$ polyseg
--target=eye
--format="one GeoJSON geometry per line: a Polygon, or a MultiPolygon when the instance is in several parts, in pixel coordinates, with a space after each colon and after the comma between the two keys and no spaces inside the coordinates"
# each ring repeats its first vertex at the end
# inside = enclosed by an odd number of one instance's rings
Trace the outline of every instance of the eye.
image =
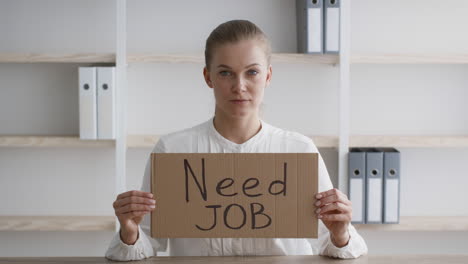
{"type": "Polygon", "coordinates": [[[219,74],[222,76],[231,76],[231,72],[223,70],[224,71],[220,71],[219,74]]]}
{"type": "Polygon", "coordinates": [[[254,76],[258,74],[258,71],[256,70],[250,69],[252,70],[248,70],[247,74],[248,72],[248,75],[253,75],[254,76]]]}

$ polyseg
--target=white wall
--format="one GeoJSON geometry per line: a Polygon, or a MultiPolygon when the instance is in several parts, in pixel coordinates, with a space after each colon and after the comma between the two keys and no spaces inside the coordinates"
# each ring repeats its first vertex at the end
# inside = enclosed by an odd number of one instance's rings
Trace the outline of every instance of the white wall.
{"type": "Polygon", "coordinates": [[[195,1],[133,0],[128,2],[128,52],[190,53],[203,52],[206,39],[211,31],[220,23],[233,19],[248,19],[259,25],[271,39],[273,50],[279,52],[295,52],[296,47],[295,14],[295,1],[287,0],[259,0],[251,1],[247,0],[225,1],[209,0],[195,1]]]}
{"type": "Polygon", "coordinates": [[[31,0],[0,0],[0,31],[2,35],[2,41],[0,41],[0,51],[4,52],[69,53],[77,52],[82,53],[115,53],[115,33],[116,9],[115,1],[109,0],[82,0],[78,1],[70,0],[41,0],[37,1],[31,0]]]}
{"type": "MultiPolygon", "coordinates": [[[[468,78],[466,65],[351,65],[351,133],[356,134],[428,135],[468,134],[467,106],[463,99],[468,97],[468,78]]],[[[0,148],[0,201],[0,215],[17,214],[84,214],[97,215],[112,214],[111,204],[114,198],[114,152],[112,148],[0,148]]],[[[254,21],[271,37],[274,52],[295,52],[296,39],[294,1],[277,0],[239,1],[183,1],[184,8],[180,8],[181,1],[132,1],[128,2],[128,52],[183,53],[202,53],[205,39],[214,26],[227,19],[244,18],[254,21]]],[[[460,0],[442,1],[388,1],[352,0],[351,49],[355,53],[370,52],[402,53],[409,52],[468,52],[468,35],[463,33],[468,22],[468,2],[460,0]]],[[[0,0],[0,52],[115,52],[115,5],[113,1],[26,1],[0,0]]],[[[78,135],[77,83],[76,64],[0,64],[0,135],[78,135]]],[[[161,134],[192,126],[209,118],[213,111],[214,99],[202,80],[202,64],[130,64],[128,71],[128,133],[133,134],[161,134]]],[[[274,125],[306,134],[338,135],[338,67],[281,63],[273,65],[273,82],[266,92],[263,119],[274,125]]],[[[439,149],[406,149],[402,150],[402,215],[468,215],[464,186],[468,186],[468,177],[465,165],[468,155],[467,148],[439,149]]],[[[0,232],[0,256],[102,256],[114,232],[0,232]]],[[[466,253],[467,232],[386,232],[364,231],[363,235],[367,241],[372,254],[406,253],[439,254],[466,253]]],[[[128,189],[139,189],[146,158],[150,149],[128,149],[127,162],[128,189]]],[[[335,181],[337,159],[335,150],[322,150],[332,176],[335,181]]]]}
{"type": "Polygon", "coordinates": [[[457,135],[466,134],[468,130],[468,115],[466,115],[467,107],[465,102],[468,97],[468,65],[351,65],[351,134],[426,135],[457,135]]]}
{"type": "MultiPolygon", "coordinates": [[[[129,87],[128,124],[128,134],[159,134],[193,126],[210,118],[214,112],[214,99],[212,90],[205,84],[202,74],[203,65],[199,64],[148,64],[130,65],[128,76],[129,87]],[[171,113],[162,115],[159,113],[171,113]]],[[[273,66],[273,77],[271,85],[266,89],[263,107],[263,116],[265,121],[277,126],[298,131],[305,134],[326,135],[336,135],[338,128],[337,104],[338,68],[331,66],[320,66],[300,64],[296,65],[279,64],[273,66]],[[288,81],[293,79],[298,81],[292,84],[288,81]]]]}
{"type": "Polygon", "coordinates": [[[0,63],[0,75],[2,96],[0,96],[0,134],[7,135],[79,135],[79,118],[78,91],[76,84],[78,80],[78,73],[76,69],[81,65],[77,64],[12,64],[0,63]]]}
{"type": "Polygon", "coordinates": [[[406,1],[402,0],[390,1],[351,0],[351,48],[353,53],[467,53],[468,49],[466,31],[468,3],[462,0],[416,0],[406,1]]]}

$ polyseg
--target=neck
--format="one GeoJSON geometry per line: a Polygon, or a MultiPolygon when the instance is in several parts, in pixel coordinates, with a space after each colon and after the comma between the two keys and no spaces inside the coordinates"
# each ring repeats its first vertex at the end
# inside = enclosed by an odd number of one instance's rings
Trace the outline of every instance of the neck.
{"type": "Polygon", "coordinates": [[[214,126],[218,133],[228,140],[237,144],[241,144],[245,142],[254,136],[260,131],[261,127],[261,123],[258,115],[254,115],[243,118],[234,118],[223,115],[220,111],[216,111],[214,121],[214,126]]]}

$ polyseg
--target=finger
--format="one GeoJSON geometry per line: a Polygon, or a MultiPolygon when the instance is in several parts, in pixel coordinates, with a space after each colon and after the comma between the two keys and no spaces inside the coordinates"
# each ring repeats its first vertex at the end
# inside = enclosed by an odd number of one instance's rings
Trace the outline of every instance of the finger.
{"type": "Polygon", "coordinates": [[[335,188],[322,192],[316,194],[316,198],[319,199],[325,198],[325,197],[333,195],[339,195],[337,194],[342,193],[339,189],[335,188]]]}
{"type": "Polygon", "coordinates": [[[324,220],[324,221],[343,222],[348,222],[352,219],[351,218],[348,214],[326,214],[322,215],[319,215],[318,218],[324,220]]]}
{"type": "Polygon", "coordinates": [[[320,200],[316,202],[317,206],[321,207],[332,203],[341,203],[346,205],[351,206],[351,202],[345,197],[338,195],[332,195],[334,196],[329,196],[320,200]]]}
{"type": "Polygon", "coordinates": [[[146,211],[146,210],[144,211],[134,211],[123,214],[120,214],[119,217],[124,220],[126,219],[130,219],[134,217],[143,216],[150,212],[151,211],[146,211]]]}
{"type": "Polygon", "coordinates": [[[147,213],[150,213],[156,209],[154,208],[150,209],[152,210],[139,210],[131,211],[123,213],[115,213],[118,218],[120,219],[124,219],[133,218],[134,216],[143,215],[147,213]]]}
{"type": "Polygon", "coordinates": [[[128,204],[133,204],[131,203],[138,204],[153,205],[157,202],[153,199],[151,198],[146,198],[135,196],[131,196],[129,197],[123,198],[115,201],[113,205],[114,207],[114,209],[124,206],[128,204]]]}
{"type": "Polygon", "coordinates": [[[127,213],[133,211],[144,211],[153,210],[155,207],[155,205],[149,205],[133,204],[129,204],[124,206],[123,206],[115,210],[116,214],[122,214],[127,213]]]}
{"type": "MultiPolygon", "coordinates": [[[[340,202],[347,205],[351,205],[351,203],[348,199],[346,195],[345,195],[340,191],[336,189],[333,189],[326,192],[330,192],[324,197],[316,200],[318,201],[314,204],[317,206],[322,206],[331,203],[336,202],[340,202]],[[335,190],[337,191],[332,191],[335,190]]],[[[319,195],[318,193],[317,197],[319,195]]]]}
{"type": "Polygon", "coordinates": [[[329,204],[317,209],[316,212],[318,214],[323,214],[335,211],[335,213],[342,213],[346,214],[350,212],[351,211],[349,207],[347,205],[340,203],[331,203],[329,204]]]}
{"type": "Polygon", "coordinates": [[[316,196],[317,199],[320,199],[325,197],[336,193],[335,189],[336,190],[338,189],[334,188],[323,192],[321,192],[317,193],[316,196]]]}
{"type": "Polygon", "coordinates": [[[120,199],[132,196],[138,196],[142,197],[153,198],[153,194],[149,192],[145,192],[136,190],[131,190],[133,191],[127,191],[129,192],[122,193],[117,196],[117,199],[120,199]]]}
{"type": "Polygon", "coordinates": [[[134,204],[130,204],[120,208],[123,208],[119,211],[117,212],[122,213],[126,213],[134,211],[151,211],[155,210],[155,205],[144,205],[134,204]]]}
{"type": "Polygon", "coordinates": [[[314,204],[318,207],[322,207],[323,206],[331,203],[338,202],[339,198],[337,195],[331,195],[324,198],[317,200],[318,201],[314,204]]]}

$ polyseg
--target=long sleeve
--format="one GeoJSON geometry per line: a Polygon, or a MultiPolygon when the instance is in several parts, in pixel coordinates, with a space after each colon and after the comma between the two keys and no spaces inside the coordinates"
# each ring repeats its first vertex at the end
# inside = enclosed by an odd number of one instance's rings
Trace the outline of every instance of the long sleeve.
{"type": "MultiPolygon", "coordinates": [[[[348,231],[350,235],[350,239],[347,245],[341,248],[336,247],[331,241],[330,234],[328,230],[321,220],[319,222],[319,236],[317,240],[308,240],[312,247],[315,254],[323,255],[332,257],[337,258],[341,258],[345,259],[350,258],[356,258],[362,255],[367,254],[368,250],[367,246],[364,240],[358,233],[354,227],[350,223],[348,227],[348,231]]],[[[321,156],[319,154],[319,193],[333,188],[329,175],[324,162],[321,156]]]]}
{"type": "Polygon", "coordinates": [[[117,261],[122,261],[139,260],[147,258],[155,255],[151,243],[143,230],[139,226],[139,237],[134,245],[128,245],[123,242],[122,241],[118,232],[117,231],[113,238],[105,255],[106,258],[117,261]]]}
{"type": "Polygon", "coordinates": [[[336,258],[340,258],[344,259],[355,258],[367,254],[368,250],[367,246],[364,240],[358,233],[354,227],[350,223],[348,227],[348,231],[350,235],[350,239],[347,245],[341,248],[336,247],[332,242],[328,231],[326,227],[320,222],[321,227],[319,232],[322,231],[322,234],[319,234],[318,242],[320,246],[319,253],[320,255],[324,255],[336,258]]]}
{"type": "MultiPolygon", "coordinates": [[[[134,245],[126,245],[121,239],[119,232],[116,232],[105,254],[105,257],[112,260],[121,261],[139,260],[158,255],[156,251],[166,251],[167,247],[167,239],[153,239],[150,235],[150,214],[146,214],[143,219],[139,227],[139,233],[138,238],[134,245]]],[[[145,171],[142,183],[141,190],[146,192],[150,192],[150,179],[151,175],[150,158],[149,156],[146,164],[145,171]]],[[[161,153],[165,152],[162,140],[159,140],[152,152],[157,153],[161,153]]]]}

